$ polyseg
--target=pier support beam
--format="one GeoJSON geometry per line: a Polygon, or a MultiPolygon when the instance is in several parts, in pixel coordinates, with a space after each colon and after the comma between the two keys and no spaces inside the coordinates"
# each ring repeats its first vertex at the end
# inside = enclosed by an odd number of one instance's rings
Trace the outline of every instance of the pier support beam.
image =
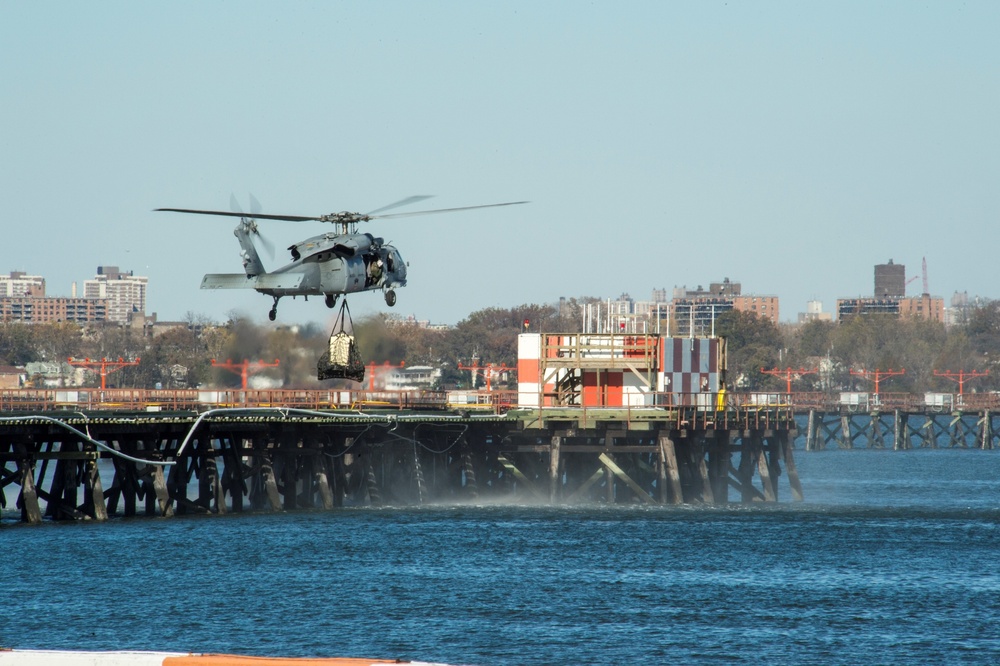
{"type": "Polygon", "coordinates": [[[560,460],[560,449],[562,438],[558,435],[554,435],[551,439],[550,447],[549,468],[549,502],[554,503],[558,500],[560,460]]]}
{"type": "Polygon", "coordinates": [[[675,445],[670,436],[662,435],[659,438],[659,454],[661,463],[666,469],[667,475],[669,479],[670,497],[670,502],[675,505],[683,503],[683,496],[678,465],[675,445]]]}
{"type": "Polygon", "coordinates": [[[323,509],[328,510],[332,509],[334,506],[333,494],[328,479],[327,466],[324,458],[321,454],[315,461],[314,476],[314,484],[318,491],[323,509]]]}
{"type": "Polygon", "coordinates": [[[268,455],[265,453],[260,456],[260,475],[262,478],[264,493],[268,506],[271,511],[280,511],[282,508],[281,498],[278,492],[273,463],[268,455]]]}
{"type": "Polygon", "coordinates": [[[794,461],[793,444],[787,431],[777,433],[777,437],[782,453],[781,458],[785,464],[785,470],[788,477],[793,500],[798,501],[803,501],[804,497],[802,486],[797,473],[797,469],[794,461]]]}
{"type": "Polygon", "coordinates": [[[816,410],[810,408],[808,415],[806,441],[805,445],[807,451],[817,450],[819,448],[817,445],[816,410]]]}
{"type": "MultiPolygon", "coordinates": [[[[155,499],[158,505],[159,515],[165,517],[170,517],[174,515],[174,511],[164,475],[163,465],[154,465],[152,469],[152,482],[155,499]]],[[[152,499],[151,495],[146,497],[152,499]]]]}
{"type": "Polygon", "coordinates": [[[728,504],[728,492],[729,486],[728,479],[730,463],[730,432],[726,430],[714,431],[715,436],[710,442],[708,450],[708,463],[713,499],[716,504],[728,504]]]}
{"type": "Polygon", "coordinates": [[[992,417],[989,410],[985,410],[983,414],[981,428],[980,449],[993,449],[993,430],[991,421],[992,417]]]}
{"type": "Polygon", "coordinates": [[[18,469],[20,477],[21,492],[18,499],[22,514],[22,521],[31,524],[41,524],[43,516],[40,507],[34,481],[34,463],[29,459],[18,460],[18,469]]]}
{"type": "Polygon", "coordinates": [[[94,457],[87,460],[85,464],[84,475],[84,512],[92,518],[99,521],[104,521],[108,519],[107,506],[105,502],[104,494],[97,463],[96,451],[94,457]]]}
{"type": "Polygon", "coordinates": [[[768,502],[773,502],[777,501],[777,479],[772,473],[773,461],[775,454],[773,442],[768,443],[766,439],[762,441],[761,447],[756,457],[764,495],[764,500],[768,502]]]}

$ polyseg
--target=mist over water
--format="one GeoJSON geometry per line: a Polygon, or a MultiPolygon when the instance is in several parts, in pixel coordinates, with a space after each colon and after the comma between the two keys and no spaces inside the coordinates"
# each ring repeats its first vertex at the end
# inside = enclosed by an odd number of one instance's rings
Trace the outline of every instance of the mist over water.
{"type": "Polygon", "coordinates": [[[299,656],[349,655],[431,660],[457,664],[771,663],[997,663],[1000,659],[1000,451],[952,450],[795,452],[807,502],[763,505],[712,507],[450,505],[413,508],[392,507],[202,517],[114,519],[105,524],[17,525],[8,507],[0,533],[4,600],[0,607],[0,645],[21,648],[78,649],[147,649],[299,656]]]}

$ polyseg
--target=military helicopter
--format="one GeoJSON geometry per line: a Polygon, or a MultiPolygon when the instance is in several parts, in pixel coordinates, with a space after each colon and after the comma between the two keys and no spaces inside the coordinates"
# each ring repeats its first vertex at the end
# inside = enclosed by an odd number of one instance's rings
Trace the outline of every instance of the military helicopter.
{"type": "MultiPolygon", "coordinates": [[[[240,244],[244,273],[226,274],[205,274],[201,284],[201,289],[252,289],[273,298],[273,305],[268,314],[270,320],[276,320],[278,301],[285,296],[324,296],[326,306],[333,309],[340,295],[356,292],[382,290],[387,306],[394,306],[396,301],[395,289],[406,285],[407,265],[396,248],[371,234],[356,232],[358,223],[381,219],[462,211],[527,203],[523,201],[388,214],[382,212],[430,198],[418,194],[366,213],[342,212],[318,216],[305,216],[262,214],[256,211],[248,215],[239,210],[235,197],[230,198],[234,212],[172,208],[154,209],[158,211],[240,217],[234,232],[240,244]],[[256,236],[272,254],[274,248],[260,233],[256,220],[269,220],[298,222],[311,221],[326,222],[339,226],[336,231],[315,236],[289,246],[292,262],[272,271],[266,271],[253,241],[256,236]]],[[[251,206],[259,211],[259,204],[251,197],[251,206]]]]}

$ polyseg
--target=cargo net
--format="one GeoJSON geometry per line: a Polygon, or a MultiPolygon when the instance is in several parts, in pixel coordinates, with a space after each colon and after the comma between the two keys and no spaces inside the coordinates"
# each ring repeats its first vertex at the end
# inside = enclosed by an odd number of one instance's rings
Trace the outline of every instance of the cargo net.
{"type": "Polygon", "coordinates": [[[329,339],[328,350],[324,352],[318,360],[317,369],[317,376],[319,380],[332,379],[347,379],[360,382],[364,379],[365,369],[360,357],[353,332],[353,324],[345,298],[342,304],[340,310],[329,339]]]}

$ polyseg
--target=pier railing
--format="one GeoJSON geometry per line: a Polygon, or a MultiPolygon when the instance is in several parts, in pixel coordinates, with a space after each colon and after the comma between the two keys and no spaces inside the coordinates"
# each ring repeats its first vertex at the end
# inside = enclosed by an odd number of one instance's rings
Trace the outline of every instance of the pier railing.
{"type": "MultiPolygon", "coordinates": [[[[76,388],[72,389],[0,389],[0,412],[70,410],[169,411],[199,411],[221,407],[284,407],[301,409],[334,410],[358,409],[488,411],[499,414],[518,407],[518,392],[509,390],[473,391],[302,389],[247,390],[231,389],[188,389],[168,390],[76,388]]],[[[850,413],[891,412],[927,413],[1000,411],[1000,393],[953,394],[866,393],[860,392],[841,393],[803,392],[781,393],[748,392],[721,393],[674,393],[636,394],[629,405],[566,405],[540,408],[544,410],[569,408],[590,411],[614,409],[640,412],[652,409],[680,410],[705,420],[717,419],[716,412],[782,412],[803,413],[810,411],[850,413]]]]}

